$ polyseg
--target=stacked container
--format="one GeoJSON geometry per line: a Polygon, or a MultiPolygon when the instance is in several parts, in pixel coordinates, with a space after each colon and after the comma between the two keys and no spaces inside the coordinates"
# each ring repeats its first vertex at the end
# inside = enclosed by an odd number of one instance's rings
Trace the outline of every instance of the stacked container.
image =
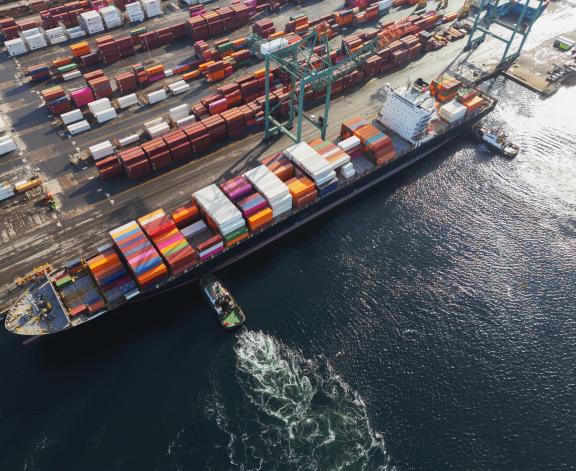
{"type": "Polygon", "coordinates": [[[88,149],[90,154],[96,162],[97,161],[114,154],[114,148],[111,142],[107,140],[89,147],[88,149]]]}
{"type": "Polygon", "coordinates": [[[126,173],[130,179],[137,179],[150,174],[151,172],[151,167],[144,151],[140,145],[129,149],[124,150],[117,153],[118,158],[122,165],[126,173]]]}
{"type": "Polygon", "coordinates": [[[115,245],[122,254],[128,265],[139,287],[145,289],[166,280],[168,276],[168,271],[160,256],[136,222],[132,221],[110,232],[110,235],[115,245]]]}
{"type": "Polygon", "coordinates": [[[350,162],[351,158],[344,150],[331,142],[323,140],[319,138],[310,142],[310,146],[315,150],[330,163],[332,170],[336,170],[347,163],[350,162]]]}
{"type": "Polygon", "coordinates": [[[264,196],[271,208],[273,213],[273,217],[275,218],[292,209],[292,197],[287,186],[272,172],[264,165],[259,166],[250,170],[244,174],[247,180],[264,196]]]}
{"type": "Polygon", "coordinates": [[[46,37],[51,45],[58,44],[64,42],[68,39],[66,35],[65,28],[61,27],[57,27],[55,28],[46,30],[45,33],[46,37]]]}
{"type": "Polygon", "coordinates": [[[77,58],[87,54],[91,54],[91,50],[87,42],[83,41],[72,45],[70,47],[71,52],[74,57],[77,58]]]}
{"type": "Polygon", "coordinates": [[[94,34],[99,32],[104,31],[104,25],[102,21],[102,17],[97,12],[92,10],[79,15],[79,19],[80,25],[88,34],[94,34]]]}
{"type": "Polygon", "coordinates": [[[353,159],[362,156],[363,154],[361,142],[359,138],[353,135],[341,141],[337,145],[353,159]]]}
{"type": "Polygon", "coordinates": [[[46,89],[41,92],[42,97],[47,107],[51,113],[55,115],[59,115],[66,112],[71,111],[72,107],[62,87],[57,86],[46,89]]]}
{"type": "Polygon", "coordinates": [[[194,199],[206,215],[209,222],[222,236],[227,247],[237,243],[249,236],[245,221],[241,213],[216,185],[213,184],[193,194],[194,199]]]}
{"type": "Polygon", "coordinates": [[[195,266],[198,262],[197,254],[184,237],[176,226],[170,215],[167,214],[161,209],[138,219],[139,224],[160,252],[168,267],[172,276],[179,276],[195,266]]]}
{"type": "Polygon", "coordinates": [[[142,144],[142,148],[146,154],[147,157],[150,162],[153,171],[157,171],[168,166],[172,163],[170,151],[168,146],[164,140],[160,137],[158,137],[142,144]]]}
{"type": "Polygon", "coordinates": [[[460,103],[456,100],[453,100],[441,106],[438,110],[438,116],[449,123],[454,123],[464,118],[467,112],[467,108],[464,104],[460,103]]]}
{"type": "Polygon", "coordinates": [[[125,10],[128,21],[132,23],[137,22],[143,21],[145,19],[145,15],[140,2],[134,2],[125,5],[125,10]]]}
{"type": "Polygon", "coordinates": [[[224,244],[222,237],[218,234],[211,233],[206,224],[203,220],[198,220],[198,221],[182,229],[181,233],[186,239],[197,251],[201,261],[204,261],[212,257],[223,250],[224,244]]]}
{"type": "Polygon", "coordinates": [[[313,179],[321,194],[326,190],[332,189],[336,176],[331,164],[309,145],[305,143],[301,142],[290,147],[283,152],[288,157],[311,178],[313,179]]]}
{"type": "Polygon", "coordinates": [[[108,245],[99,249],[99,255],[92,258],[87,261],[88,267],[97,285],[109,304],[114,304],[124,298],[128,298],[138,293],[135,283],[124,267],[119,257],[112,247],[108,245]]]}
{"type": "Polygon", "coordinates": [[[171,155],[172,161],[186,160],[192,157],[192,148],[189,142],[185,133],[181,130],[176,130],[171,132],[170,132],[163,135],[162,138],[168,147],[171,155]]]}
{"type": "Polygon", "coordinates": [[[99,10],[99,12],[107,29],[110,29],[122,25],[122,19],[119,10],[114,6],[108,6],[99,10]]]}
{"type": "Polygon", "coordinates": [[[238,176],[223,182],[219,185],[221,189],[228,199],[235,202],[253,193],[253,188],[249,182],[242,176],[238,176]]]}
{"type": "Polygon", "coordinates": [[[29,50],[35,50],[43,48],[48,45],[45,35],[41,33],[25,36],[24,39],[26,42],[29,50]]]}
{"type": "Polygon", "coordinates": [[[173,221],[180,230],[199,220],[200,216],[198,208],[196,204],[192,202],[184,206],[178,208],[171,213],[173,221]]]}
{"type": "Polygon", "coordinates": [[[160,15],[163,13],[161,8],[161,4],[160,0],[142,0],[141,2],[144,11],[147,17],[149,18],[160,15]]]}
{"type": "Polygon", "coordinates": [[[305,176],[293,178],[286,182],[293,199],[294,208],[301,208],[316,200],[318,196],[318,191],[313,181],[305,176]]]}
{"type": "MultiPolygon", "coordinates": [[[[353,131],[354,135],[360,139],[364,151],[369,154],[377,165],[382,165],[394,159],[397,154],[392,142],[392,138],[381,131],[378,128],[371,124],[366,123],[365,125],[357,126],[358,122],[357,120],[353,131]]],[[[350,127],[349,121],[342,123],[342,127],[350,127]]]]}
{"type": "Polygon", "coordinates": [[[70,91],[70,95],[76,107],[79,108],[86,105],[91,102],[95,100],[92,90],[88,87],[84,87],[70,91]]]}
{"type": "Polygon", "coordinates": [[[24,54],[28,51],[27,47],[24,41],[20,38],[16,38],[11,40],[5,41],[4,45],[5,45],[8,53],[11,57],[18,56],[24,54]]]}

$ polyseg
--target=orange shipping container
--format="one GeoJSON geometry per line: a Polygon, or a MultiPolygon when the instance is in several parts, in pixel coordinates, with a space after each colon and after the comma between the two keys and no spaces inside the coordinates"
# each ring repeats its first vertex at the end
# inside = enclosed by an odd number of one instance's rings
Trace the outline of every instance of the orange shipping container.
{"type": "Polygon", "coordinates": [[[248,224],[251,231],[257,230],[257,229],[261,228],[272,221],[272,216],[273,216],[271,208],[266,208],[259,212],[252,215],[248,219],[248,224]]]}

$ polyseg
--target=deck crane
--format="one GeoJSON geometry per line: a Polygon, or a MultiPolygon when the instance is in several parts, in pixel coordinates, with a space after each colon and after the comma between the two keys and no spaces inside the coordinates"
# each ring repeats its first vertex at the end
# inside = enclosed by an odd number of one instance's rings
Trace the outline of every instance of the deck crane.
{"type": "Polygon", "coordinates": [[[340,56],[341,60],[336,64],[332,64],[331,57],[331,49],[326,35],[315,28],[293,44],[287,44],[275,50],[265,50],[261,47],[272,42],[253,33],[250,38],[251,49],[265,58],[265,139],[282,132],[296,142],[300,142],[302,137],[302,124],[304,118],[321,131],[321,139],[325,139],[329,115],[332,83],[360,66],[380,48],[377,37],[363,44],[358,50],[350,51],[343,43],[340,56]],[[272,104],[270,97],[270,71],[273,63],[278,66],[280,70],[290,76],[291,87],[287,96],[281,101],[272,104]],[[305,91],[311,87],[314,91],[325,90],[324,109],[322,115],[318,118],[308,114],[304,110],[304,99],[305,91]],[[287,103],[289,107],[288,119],[282,123],[276,116],[280,106],[287,103]],[[322,46],[322,53],[317,53],[318,46],[322,46]],[[294,124],[297,128],[293,132],[294,124]]]}

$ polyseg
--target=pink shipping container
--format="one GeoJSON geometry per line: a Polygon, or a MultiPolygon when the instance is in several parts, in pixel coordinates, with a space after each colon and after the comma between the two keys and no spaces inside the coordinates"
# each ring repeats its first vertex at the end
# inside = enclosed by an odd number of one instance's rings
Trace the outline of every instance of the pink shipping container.
{"type": "Polygon", "coordinates": [[[75,90],[70,93],[72,99],[76,107],[79,108],[86,105],[91,102],[95,100],[92,90],[88,87],[84,87],[79,89],[75,90]]]}
{"type": "Polygon", "coordinates": [[[222,99],[217,100],[209,104],[209,112],[211,115],[215,114],[220,113],[227,110],[228,106],[226,98],[222,98],[222,99]]]}

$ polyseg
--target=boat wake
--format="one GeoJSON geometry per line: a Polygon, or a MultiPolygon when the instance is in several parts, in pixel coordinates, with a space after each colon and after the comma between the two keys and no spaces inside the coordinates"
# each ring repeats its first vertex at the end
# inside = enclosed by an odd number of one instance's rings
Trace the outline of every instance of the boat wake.
{"type": "Polygon", "coordinates": [[[231,463],[243,469],[338,470],[390,470],[389,460],[385,451],[383,437],[371,428],[363,399],[345,383],[324,359],[308,360],[300,353],[267,334],[245,330],[239,335],[235,350],[236,381],[241,393],[235,398],[226,397],[225,390],[214,381],[215,390],[213,396],[215,403],[205,410],[219,428],[228,434],[228,452],[231,463]]]}

